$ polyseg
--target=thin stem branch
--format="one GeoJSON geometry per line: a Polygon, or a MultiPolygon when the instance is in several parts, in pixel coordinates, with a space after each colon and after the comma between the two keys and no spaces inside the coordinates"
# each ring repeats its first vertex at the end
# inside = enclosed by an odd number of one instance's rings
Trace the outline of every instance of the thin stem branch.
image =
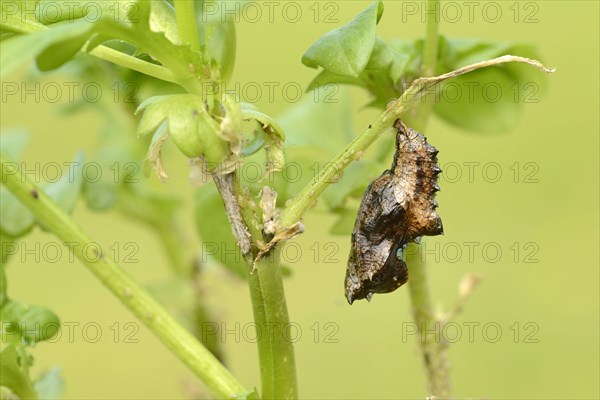
{"type": "MultiPolygon", "coordinates": [[[[409,272],[409,279],[408,284],[413,316],[419,335],[419,343],[427,375],[428,389],[431,395],[441,398],[449,398],[451,394],[451,387],[449,365],[447,354],[447,347],[442,345],[440,340],[432,335],[427,335],[428,332],[435,332],[436,326],[440,324],[435,315],[432,305],[425,264],[418,255],[408,264],[409,272]]],[[[426,33],[423,55],[422,73],[425,78],[433,76],[437,65],[439,8],[439,2],[435,0],[428,0],[428,9],[436,12],[427,14],[426,33]]],[[[416,117],[413,121],[414,128],[421,132],[425,131],[426,126],[434,104],[425,97],[417,109],[416,117]]],[[[420,255],[419,249],[417,245],[416,254],[420,255]]]]}
{"type": "Polygon", "coordinates": [[[150,63],[110,48],[105,46],[100,45],[87,54],[112,63],[144,74],[152,77],[173,83],[179,84],[178,79],[172,71],[162,66],[150,63]]]}
{"type": "MultiPolygon", "coordinates": [[[[421,72],[423,77],[429,77],[434,76],[437,64],[439,42],[438,44],[438,26],[440,13],[438,0],[428,0],[427,7],[429,11],[434,10],[434,13],[428,13],[426,23],[426,37],[423,52],[423,62],[421,72]]],[[[414,128],[420,131],[425,131],[426,125],[430,114],[433,108],[434,103],[430,101],[423,101],[416,112],[416,117],[414,120],[414,128]]]]}
{"type": "Polygon", "coordinates": [[[0,173],[3,183],[36,217],[40,224],[52,232],[66,244],[71,252],[87,266],[101,282],[157,336],[160,340],[204,382],[214,395],[223,398],[242,397],[248,392],[215,357],[171,316],[156,300],[119,266],[114,261],[107,259],[97,246],[66,213],[55,204],[47,195],[22,173],[14,163],[10,163],[10,168],[0,155],[0,173]],[[89,248],[94,249],[94,254],[90,254],[89,248]]]}
{"type": "Polygon", "coordinates": [[[385,111],[362,133],[349,144],[309,183],[293,198],[289,205],[282,213],[282,225],[288,226],[300,220],[305,212],[315,201],[318,196],[334,181],[352,161],[359,159],[358,155],[372,144],[383,134],[393,132],[392,126],[394,121],[408,111],[425,91],[445,80],[482,68],[510,62],[520,62],[534,66],[547,73],[551,73],[555,71],[544,66],[538,61],[518,56],[506,55],[494,59],[476,63],[436,77],[425,77],[416,79],[400,98],[390,103],[385,111]]]}
{"type": "Polygon", "coordinates": [[[174,1],[176,21],[179,33],[180,40],[184,43],[190,44],[191,49],[200,52],[200,43],[195,12],[195,1],[187,0],[176,0],[174,1]]]}
{"type": "MultiPolygon", "coordinates": [[[[155,78],[174,83],[178,83],[177,78],[173,72],[165,67],[147,62],[110,48],[105,46],[99,45],[87,54],[112,63],[144,74],[155,78]]],[[[49,28],[43,25],[33,23],[29,21],[20,20],[18,25],[12,25],[10,20],[6,22],[6,26],[12,28],[15,32],[19,32],[23,34],[27,34],[44,31],[49,28]]]]}
{"type": "Polygon", "coordinates": [[[449,365],[446,351],[447,349],[435,334],[430,334],[440,329],[441,322],[436,319],[431,302],[427,280],[426,269],[418,251],[411,251],[416,255],[407,262],[409,270],[409,278],[408,285],[414,319],[417,329],[423,359],[427,374],[428,387],[430,394],[437,398],[445,399],[451,397],[451,389],[449,371],[449,365]]]}

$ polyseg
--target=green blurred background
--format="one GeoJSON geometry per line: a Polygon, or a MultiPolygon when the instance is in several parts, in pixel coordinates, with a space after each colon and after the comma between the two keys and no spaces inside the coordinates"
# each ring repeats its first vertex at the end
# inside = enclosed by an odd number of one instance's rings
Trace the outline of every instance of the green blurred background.
{"type": "MultiPolygon", "coordinates": [[[[427,249],[442,248],[440,261],[427,255],[434,304],[447,308],[453,304],[460,278],[467,272],[481,273],[485,279],[456,321],[463,334],[449,350],[455,397],[519,399],[599,398],[599,309],[598,118],[599,4],[592,1],[542,1],[538,2],[496,2],[503,15],[497,23],[486,22],[479,6],[470,22],[465,4],[456,2],[464,14],[456,23],[442,19],[440,32],[449,37],[476,37],[499,41],[535,43],[547,65],[558,69],[549,79],[549,89],[538,103],[526,104],[519,124],[506,134],[482,135],[461,131],[433,117],[425,134],[439,150],[441,165],[454,162],[462,166],[463,178],[454,183],[441,178],[442,191],[438,197],[446,235],[425,240],[427,249]],[[495,184],[484,180],[478,167],[472,183],[467,180],[465,162],[498,163],[504,176],[495,184]],[[503,252],[498,262],[487,261],[480,250],[485,243],[497,243],[503,252]],[[535,163],[537,183],[524,183],[525,163],[535,163]],[[481,327],[490,323],[501,329],[501,337],[494,343],[495,329],[489,328],[487,339],[481,327]],[[481,243],[469,261],[465,242],[481,243]],[[519,162],[521,174],[516,184],[511,166],[519,162]],[[537,22],[525,23],[525,16],[535,9],[537,22]],[[525,263],[525,256],[536,248],[535,262],[525,263]],[[458,261],[452,262],[456,245],[464,252],[458,261]],[[522,11],[515,22],[514,4],[522,11]],[[521,248],[514,260],[514,242],[521,248]],[[468,328],[475,325],[471,341],[468,328]]],[[[315,212],[305,218],[306,233],[295,240],[302,258],[288,263],[294,274],[285,281],[290,318],[302,332],[295,345],[301,398],[425,398],[424,373],[415,337],[404,335],[412,317],[406,288],[349,307],[343,296],[342,286],[350,238],[329,235],[327,231],[335,219],[315,212]]],[[[22,261],[14,257],[7,270],[10,296],[32,304],[44,304],[56,312],[64,323],[76,324],[72,335],[65,331],[57,342],[37,345],[33,374],[60,364],[66,379],[67,399],[181,399],[196,391],[197,380],[142,325],[133,337],[138,343],[124,343],[125,324],[136,320],[79,262],[70,262],[65,252],[60,263],[37,262],[30,256],[22,261]],[[103,329],[98,343],[86,342],[82,327],[95,322],[103,329]],[[119,323],[120,338],[114,343],[115,323],[119,323]]],[[[264,15],[260,24],[242,20],[238,26],[237,62],[234,82],[299,82],[304,88],[316,72],[300,64],[301,55],[317,38],[337,25],[323,22],[327,1],[319,4],[322,14],[316,24],[310,2],[300,2],[303,16],[298,23],[287,23],[277,11],[271,24],[264,15]]],[[[24,157],[25,162],[70,161],[77,149],[92,150],[99,118],[89,110],[66,118],[57,112],[57,104],[30,101],[23,103],[14,98],[2,103],[2,129],[23,126],[31,130],[33,140],[24,157]]],[[[248,388],[259,383],[256,345],[249,339],[252,313],[246,284],[219,268],[210,268],[206,276],[207,298],[216,319],[241,335],[228,334],[222,339],[228,365],[248,388]]],[[[136,242],[139,246],[138,261],[125,266],[140,282],[150,285],[170,277],[167,261],[156,236],[113,211],[105,214],[90,213],[81,203],[74,217],[101,244],[136,242]]],[[[419,38],[425,30],[420,16],[407,16],[404,2],[389,1],[377,31],[381,37],[419,38]]],[[[184,206],[190,217],[189,232],[193,235],[192,208],[185,159],[171,150],[167,160],[171,177],[163,189],[189,200],[184,206]]],[[[348,90],[355,111],[352,123],[357,133],[377,115],[373,110],[360,111],[367,98],[360,90],[348,90]]],[[[335,16],[341,25],[370,4],[362,1],[342,1],[335,16]]],[[[273,116],[283,112],[290,104],[263,99],[256,105],[273,116]]],[[[37,230],[24,241],[29,246],[56,241],[52,236],[37,230]]],[[[21,82],[25,71],[6,79],[21,82]]]]}

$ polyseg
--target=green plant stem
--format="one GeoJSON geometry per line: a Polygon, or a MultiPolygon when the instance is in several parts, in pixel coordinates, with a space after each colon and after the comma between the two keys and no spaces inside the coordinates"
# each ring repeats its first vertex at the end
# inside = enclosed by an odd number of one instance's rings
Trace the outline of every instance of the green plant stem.
{"type": "Polygon", "coordinates": [[[95,57],[144,74],[158,79],[178,84],[178,79],[172,71],[162,66],[150,63],[128,55],[102,45],[97,47],[87,54],[95,57]]]}
{"type": "MultiPolygon", "coordinates": [[[[509,62],[520,62],[528,64],[548,73],[555,71],[547,68],[537,61],[517,56],[506,55],[497,58],[469,65],[436,77],[425,77],[416,79],[397,101],[391,103],[388,107],[362,134],[357,137],[344,149],[306,186],[291,201],[281,214],[281,225],[289,226],[300,220],[307,209],[313,206],[319,196],[351,162],[359,158],[360,153],[364,151],[378,138],[384,133],[393,133],[392,123],[412,107],[423,91],[443,81],[478,69],[509,62]]],[[[429,321],[433,319],[426,286],[425,272],[422,268],[409,271],[411,275],[409,282],[414,311],[416,321],[429,321]]],[[[447,379],[444,375],[447,369],[444,358],[434,359],[428,359],[431,349],[431,342],[425,342],[423,352],[430,378],[430,385],[433,393],[445,393],[447,379]]]]}
{"type": "Polygon", "coordinates": [[[409,280],[408,285],[412,308],[413,316],[417,328],[421,351],[427,375],[428,388],[431,395],[442,399],[451,397],[451,388],[447,355],[447,348],[434,332],[441,327],[441,323],[435,316],[431,302],[428,285],[425,264],[421,260],[417,245],[411,244],[418,251],[411,251],[416,255],[407,263],[409,271],[409,280]]]}
{"type": "Polygon", "coordinates": [[[200,52],[200,43],[195,12],[195,1],[189,0],[176,0],[174,1],[176,21],[179,33],[180,40],[184,43],[190,44],[191,49],[200,52]]]}
{"type": "Polygon", "coordinates": [[[264,256],[257,260],[258,249],[255,242],[264,239],[256,217],[249,204],[251,200],[244,192],[237,175],[233,173],[223,177],[215,176],[215,181],[225,205],[229,219],[233,226],[233,232],[239,244],[243,254],[249,269],[248,280],[256,329],[261,379],[262,399],[294,399],[298,397],[295,361],[293,343],[288,339],[290,326],[280,265],[281,261],[281,246],[277,246],[264,256]],[[246,204],[240,204],[241,200],[246,204]]]}
{"type": "Polygon", "coordinates": [[[204,382],[214,395],[223,398],[240,397],[248,393],[245,389],[217,359],[185,329],[133,279],[124,270],[98,250],[97,246],[64,211],[57,206],[46,194],[31,181],[25,177],[13,162],[10,169],[0,155],[0,169],[2,182],[36,217],[42,226],[51,231],[66,244],[76,257],[80,259],[105,286],[110,290],[182,361],[204,382]]]}
{"type": "MultiPolygon", "coordinates": [[[[435,332],[436,324],[440,324],[435,315],[432,307],[425,265],[419,256],[413,258],[412,262],[408,263],[409,275],[408,285],[413,316],[419,335],[419,343],[427,376],[429,394],[439,398],[449,398],[451,394],[451,388],[449,368],[446,347],[442,345],[438,338],[427,332],[435,332]]],[[[433,76],[436,70],[438,54],[438,36],[439,4],[438,0],[428,0],[427,6],[429,10],[435,10],[435,13],[427,14],[426,35],[423,52],[422,76],[427,77],[433,76]]],[[[412,122],[414,128],[420,132],[424,132],[434,104],[425,97],[419,104],[415,117],[412,122]]],[[[418,245],[411,245],[416,248],[416,253],[420,254],[418,245]]]]}
{"type": "Polygon", "coordinates": [[[547,73],[551,73],[555,71],[546,67],[538,61],[518,56],[507,55],[469,65],[435,77],[424,77],[414,80],[409,88],[404,92],[400,98],[389,104],[387,109],[362,133],[349,144],[306,186],[293,198],[286,209],[282,211],[281,219],[284,226],[288,226],[300,220],[306,210],[314,204],[317,198],[329,185],[337,180],[332,178],[338,177],[351,162],[358,159],[361,152],[365,150],[383,134],[393,132],[392,126],[393,122],[413,106],[423,92],[435,85],[445,80],[471,72],[475,70],[510,62],[518,62],[531,65],[547,73]]]}
{"type": "MultiPolygon", "coordinates": [[[[87,54],[112,63],[144,74],[155,78],[174,83],[178,83],[177,78],[174,73],[165,67],[147,62],[123,53],[105,46],[100,45],[87,54]]],[[[22,21],[17,25],[10,24],[11,21],[7,21],[6,25],[10,27],[13,31],[25,34],[43,31],[49,28],[40,24],[36,24],[26,21],[22,21]]]]}
{"type": "MultiPolygon", "coordinates": [[[[438,29],[440,13],[440,5],[438,0],[428,0],[427,7],[428,10],[435,10],[435,13],[428,13],[426,21],[426,36],[423,51],[423,62],[421,72],[423,77],[430,77],[435,75],[437,65],[439,41],[438,29]]],[[[429,116],[433,108],[434,103],[425,99],[420,104],[416,112],[416,116],[412,121],[415,129],[421,132],[425,130],[429,116]]]]}
{"type": "Polygon", "coordinates": [[[266,399],[294,399],[298,397],[294,350],[289,331],[290,327],[280,266],[281,256],[281,246],[277,246],[255,264],[255,270],[249,275],[249,282],[255,323],[257,327],[259,360],[261,373],[261,398],[266,399]]]}

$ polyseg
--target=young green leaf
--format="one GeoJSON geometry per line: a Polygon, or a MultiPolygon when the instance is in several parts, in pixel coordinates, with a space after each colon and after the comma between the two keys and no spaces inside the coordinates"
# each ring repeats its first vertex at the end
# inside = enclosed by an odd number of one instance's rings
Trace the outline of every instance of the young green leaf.
{"type": "MultiPolygon", "coordinates": [[[[65,23],[43,31],[16,36],[0,42],[0,77],[4,77],[25,63],[30,61],[45,49],[58,43],[74,41],[80,43],[79,49],[84,42],[80,42],[81,38],[86,38],[90,29],[90,24],[82,20],[71,23],[65,23]]],[[[49,55],[48,65],[52,65],[49,55]]],[[[64,52],[60,57],[64,57],[64,52]]],[[[57,50],[61,50],[58,46],[57,50]]]]}
{"type": "MultiPolygon", "coordinates": [[[[0,374],[1,378],[0,387],[8,389],[9,393],[8,394],[4,391],[1,392],[3,396],[7,396],[11,394],[16,395],[18,399],[36,400],[38,397],[28,376],[23,371],[19,362],[19,355],[15,347],[11,345],[5,347],[0,354],[0,374]]],[[[11,397],[1,397],[7,399],[11,399],[11,397]]]]}
{"type": "Polygon", "coordinates": [[[42,374],[34,383],[34,388],[37,393],[40,400],[55,400],[63,397],[65,389],[65,382],[60,368],[54,367],[42,374]]]}
{"type": "Polygon", "coordinates": [[[9,160],[14,161],[19,161],[26,147],[30,141],[31,137],[27,132],[20,130],[8,130],[2,132],[2,139],[0,143],[0,151],[4,157],[9,160]]]}
{"type": "Polygon", "coordinates": [[[404,73],[410,57],[409,54],[400,52],[377,36],[373,51],[369,59],[366,69],[381,73],[385,72],[391,79],[392,84],[396,84],[404,73]]]}
{"type": "Polygon", "coordinates": [[[25,312],[21,316],[18,322],[22,333],[22,338],[27,344],[31,345],[53,338],[57,334],[60,329],[60,322],[57,316],[50,310],[44,307],[38,306],[29,306],[25,312]]]}
{"type": "Polygon", "coordinates": [[[235,21],[232,15],[228,13],[225,18],[206,18],[204,14],[199,14],[199,29],[204,31],[204,43],[203,41],[205,55],[208,61],[214,61],[219,69],[219,75],[217,78],[221,81],[228,82],[232,75],[235,63],[236,47],[236,34],[235,21]]]}
{"type": "MultiPolygon", "coordinates": [[[[229,155],[229,143],[220,136],[220,126],[208,112],[200,96],[189,94],[158,96],[145,100],[135,113],[144,112],[138,128],[138,136],[144,136],[158,129],[163,122],[167,123],[166,128],[169,135],[182,153],[191,158],[202,157],[212,166],[217,166],[229,155]]],[[[163,143],[157,140],[153,140],[154,145],[163,143]]],[[[164,134],[160,134],[160,139],[164,139],[164,134]]],[[[154,150],[152,154],[159,155],[154,150]]]]}
{"type": "Polygon", "coordinates": [[[254,106],[248,103],[239,103],[239,120],[252,120],[257,122],[259,129],[265,134],[260,136],[266,155],[266,166],[265,176],[273,172],[281,170],[285,163],[285,156],[283,148],[283,143],[285,139],[285,135],[283,130],[274,118],[260,111],[254,106]]]}
{"type": "Polygon", "coordinates": [[[149,177],[151,169],[154,169],[160,181],[165,182],[168,177],[162,159],[162,148],[168,138],[167,122],[165,121],[156,129],[149,147],[144,163],[144,174],[149,177]]]}
{"type": "Polygon", "coordinates": [[[9,237],[15,238],[23,236],[29,232],[35,223],[35,218],[31,212],[23,205],[18,200],[13,194],[3,187],[0,187],[0,197],[2,198],[2,202],[0,202],[0,228],[3,234],[9,237]]]}
{"type": "Polygon", "coordinates": [[[327,33],[311,46],[302,57],[302,61],[305,65],[315,68],[319,66],[336,74],[353,77],[358,77],[367,65],[375,44],[376,36],[376,26],[383,13],[383,3],[378,0],[345,25],[327,33]]]}
{"type": "Polygon", "coordinates": [[[258,110],[254,105],[248,103],[240,102],[240,108],[241,118],[244,119],[255,120],[262,124],[263,128],[268,134],[272,134],[276,138],[283,141],[285,138],[284,130],[280,126],[274,118],[258,110]]]}

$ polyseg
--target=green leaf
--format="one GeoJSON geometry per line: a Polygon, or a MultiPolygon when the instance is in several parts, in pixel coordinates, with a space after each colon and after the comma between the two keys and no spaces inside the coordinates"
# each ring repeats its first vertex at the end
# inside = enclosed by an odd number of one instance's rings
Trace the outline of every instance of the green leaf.
{"type": "MultiPolygon", "coordinates": [[[[5,235],[15,238],[25,235],[33,226],[35,222],[35,218],[31,212],[24,206],[20,202],[15,196],[2,186],[0,193],[2,200],[0,203],[0,229],[5,235]]],[[[67,169],[64,176],[58,181],[54,183],[40,185],[47,195],[51,198],[63,209],[68,212],[72,211],[76,203],[82,188],[83,153],[78,154],[73,163],[74,167],[67,169]]],[[[9,163],[7,168],[11,168],[9,163]]]]}
{"type": "Polygon", "coordinates": [[[92,183],[84,182],[84,187],[83,191],[86,203],[88,207],[96,211],[102,211],[107,210],[113,207],[117,200],[117,183],[102,181],[92,183]]]}
{"type": "Polygon", "coordinates": [[[16,301],[9,301],[0,309],[0,319],[6,328],[3,333],[3,339],[15,344],[20,343],[24,343],[30,345],[50,339],[56,335],[60,328],[60,322],[57,316],[50,310],[44,307],[38,306],[28,306],[16,301]]]}
{"type": "Polygon", "coordinates": [[[168,138],[168,134],[167,123],[165,122],[159,126],[159,127],[154,134],[147,153],[144,163],[144,174],[149,177],[151,169],[154,169],[161,182],[164,182],[168,177],[162,158],[162,148],[168,138]]]}
{"type": "Polygon", "coordinates": [[[202,257],[201,262],[205,263],[211,258],[217,260],[228,269],[237,275],[243,278],[247,278],[247,268],[240,251],[236,240],[232,233],[232,229],[227,217],[223,203],[214,185],[204,185],[197,189],[195,199],[196,221],[196,228],[202,240],[202,257]]]}
{"type": "MultiPolygon", "coordinates": [[[[251,146],[261,143],[266,153],[266,166],[265,176],[275,171],[280,171],[283,167],[285,163],[285,154],[283,148],[283,143],[285,139],[285,133],[274,118],[258,110],[254,105],[247,103],[239,103],[239,120],[251,120],[258,123],[258,129],[265,135],[256,135],[258,136],[256,141],[251,142],[251,146]]],[[[248,148],[244,148],[241,154],[252,154],[252,151],[248,148]]],[[[234,115],[233,119],[237,119],[234,115]]]]}
{"type": "Polygon", "coordinates": [[[308,86],[308,91],[315,90],[319,88],[323,87],[327,85],[338,84],[344,84],[353,85],[366,88],[366,83],[362,79],[349,76],[336,74],[328,70],[322,70],[311,82],[308,86]]]}
{"type": "Polygon", "coordinates": [[[7,388],[20,399],[24,400],[29,399],[36,400],[38,397],[28,376],[22,370],[19,360],[19,354],[14,346],[7,346],[0,354],[0,387],[7,388]]]}
{"type": "MultiPolygon", "coordinates": [[[[434,112],[444,120],[461,128],[477,132],[492,133],[504,132],[512,128],[518,121],[524,105],[530,102],[537,102],[545,90],[547,82],[545,75],[526,66],[506,64],[502,66],[478,70],[442,83],[439,87],[439,95],[435,102],[434,112]]],[[[530,58],[539,59],[539,55],[532,46],[520,44],[509,44],[488,42],[475,39],[448,39],[442,53],[442,68],[444,72],[456,69],[463,66],[508,54],[517,55],[530,58]]]]}
{"type": "Polygon", "coordinates": [[[69,213],[74,209],[82,189],[83,177],[84,156],[82,152],[79,152],[73,162],[73,169],[68,169],[58,182],[50,184],[44,185],[45,193],[61,208],[69,213]]]}
{"type": "MultiPolygon", "coordinates": [[[[38,32],[17,36],[0,42],[0,77],[4,77],[16,69],[23,64],[30,61],[45,49],[58,43],[72,40],[79,41],[81,37],[86,38],[91,26],[90,24],[82,20],[77,22],[60,24],[50,29],[38,32]]],[[[56,48],[57,52],[61,48],[56,48]]],[[[62,52],[60,56],[65,56],[62,52]]]]}
{"type": "Polygon", "coordinates": [[[60,368],[54,367],[41,375],[35,382],[34,387],[38,395],[40,400],[53,400],[60,399],[64,395],[65,389],[64,379],[60,368]]]}
{"type": "Polygon", "coordinates": [[[88,40],[93,32],[92,26],[90,26],[88,30],[83,32],[79,35],[49,46],[40,53],[36,59],[36,65],[40,71],[51,71],[60,67],[76,55],[88,40]]]}
{"type": "Polygon", "coordinates": [[[240,106],[241,118],[246,119],[255,120],[262,124],[264,131],[269,134],[274,135],[277,139],[281,140],[285,140],[285,135],[284,131],[277,122],[274,118],[258,110],[258,108],[251,104],[242,102],[241,101],[240,106]]]}
{"type": "Polygon", "coordinates": [[[302,61],[305,65],[315,68],[319,66],[336,74],[354,77],[358,77],[367,65],[375,44],[376,34],[376,26],[383,12],[383,3],[378,0],[348,23],[341,27],[327,33],[311,46],[302,57],[302,61]]]}
{"type": "MultiPolygon", "coordinates": [[[[27,208],[20,203],[5,187],[0,187],[0,196],[2,200],[0,203],[0,230],[8,236],[18,237],[25,234],[30,230],[34,222],[34,218],[27,208]]],[[[6,132],[2,134],[2,139],[0,142],[0,152],[9,160],[16,162],[20,160],[26,146],[30,140],[29,134],[21,131],[15,131],[13,132],[6,132]]]]}
{"type": "Polygon", "coordinates": [[[442,82],[439,88],[441,96],[434,106],[434,110],[437,115],[446,121],[461,128],[478,132],[495,133],[506,131],[516,124],[521,113],[522,106],[515,98],[511,88],[516,82],[497,68],[490,68],[486,70],[478,70],[466,75],[457,77],[449,81],[442,82]]]}
{"type": "Polygon", "coordinates": [[[2,202],[0,202],[0,228],[3,234],[15,238],[23,236],[34,226],[35,218],[31,212],[10,192],[4,187],[0,187],[0,197],[2,198],[2,202]]]}
{"type": "MultiPolygon", "coordinates": [[[[235,20],[233,16],[229,14],[224,18],[207,18],[200,13],[198,23],[199,29],[204,29],[204,41],[205,53],[208,57],[208,61],[214,61],[219,68],[220,74],[220,79],[225,82],[228,82],[234,70],[236,51],[236,35],[235,20]]],[[[205,5],[198,7],[202,10],[209,6],[205,5]]],[[[223,7],[228,7],[224,3],[223,7]]]]}
{"type": "MultiPolygon", "coordinates": [[[[282,205],[306,185],[326,164],[336,154],[354,137],[351,120],[351,110],[346,96],[342,92],[338,103],[316,103],[310,94],[306,96],[278,118],[282,128],[286,133],[285,162],[281,173],[277,173],[270,177],[267,184],[277,191],[278,195],[277,202],[282,205]]],[[[265,183],[254,184],[255,190],[260,190],[265,183]]],[[[245,177],[242,172],[241,177],[245,177]]]]}
{"type": "MultiPolygon", "coordinates": [[[[109,10],[118,7],[117,17],[114,11],[105,15],[101,14],[102,18],[93,23],[87,24],[88,30],[83,32],[80,36],[70,38],[54,43],[40,54],[37,59],[38,67],[43,70],[49,70],[57,68],[72,58],[75,53],[83,48],[88,52],[92,50],[99,45],[109,40],[117,39],[135,46],[137,54],[147,53],[173,72],[183,83],[195,78],[202,73],[202,55],[198,52],[194,51],[187,45],[180,45],[172,42],[178,38],[168,29],[164,31],[153,31],[153,28],[164,29],[164,25],[170,22],[170,9],[163,4],[159,6],[151,4],[156,2],[142,1],[138,2],[128,2],[109,5],[109,10]],[[157,16],[153,18],[153,10],[157,16]]],[[[82,19],[72,23],[80,23],[86,20],[82,19]]]]}
{"type": "Polygon", "coordinates": [[[25,342],[30,345],[53,338],[57,334],[60,329],[60,322],[58,317],[50,310],[44,307],[38,306],[29,306],[21,316],[18,322],[22,337],[25,342]]]}
{"type": "Polygon", "coordinates": [[[357,209],[349,209],[345,208],[336,211],[336,213],[339,217],[331,228],[329,232],[334,235],[341,235],[345,236],[350,234],[352,231],[356,220],[357,214],[357,209]]]}
{"type": "Polygon", "coordinates": [[[229,153],[229,147],[226,141],[221,139],[219,125],[208,113],[200,96],[188,94],[159,96],[148,99],[141,104],[136,112],[144,111],[138,129],[138,136],[144,136],[156,130],[164,121],[168,121],[168,132],[179,149],[187,156],[191,158],[204,156],[207,162],[216,165],[220,164],[229,153]]]}
{"type": "MultiPolygon", "coordinates": [[[[395,51],[395,54],[403,55],[408,57],[407,63],[404,67],[404,75],[415,76],[419,74],[421,70],[422,56],[423,48],[422,50],[423,41],[419,40],[415,42],[397,38],[393,38],[387,41],[387,45],[395,51]]],[[[440,43],[443,39],[443,36],[440,36],[440,43]]],[[[401,60],[397,61],[401,63],[401,60]]]]}
{"type": "Polygon", "coordinates": [[[379,38],[376,38],[375,46],[366,67],[367,70],[382,71],[386,71],[390,78],[393,84],[396,84],[404,73],[410,57],[409,54],[399,52],[387,43],[379,38]]]}
{"type": "Polygon", "coordinates": [[[23,153],[27,145],[30,141],[31,137],[27,132],[19,130],[12,130],[8,131],[2,131],[2,139],[0,142],[0,151],[5,158],[12,161],[20,161],[23,153]]]}
{"type": "Polygon", "coordinates": [[[387,167],[379,162],[366,159],[360,160],[352,164],[345,170],[343,175],[338,182],[328,187],[323,194],[325,200],[329,208],[333,210],[342,207],[346,199],[351,196],[359,197],[363,194],[367,187],[373,179],[381,174],[387,167]]]}
{"type": "Polygon", "coordinates": [[[22,336],[21,330],[19,326],[19,318],[26,312],[27,308],[25,305],[19,302],[9,300],[0,310],[0,322],[3,326],[2,333],[2,343],[12,344],[20,349],[25,346],[22,336]]]}
{"type": "Polygon", "coordinates": [[[173,6],[166,0],[151,1],[151,12],[149,20],[149,24],[152,31],[157,32],[163,32],[165,37],[174,43],[180,43],[179,38],[178,27],[177,29],[175,14],[173,6]]]}
{"type": "MultiPolygon", "coordinates": [[[[7,286],[5,268],[4,262],[3,260],[0,264],[0,309],[7,303],[8,299],[7,290],[7,286]]],[[[2,251],[4,252],[5,248],[3,247],[5,246],[7,242],[3,240],[0,243],[3,246],[2,251]]],[[[4,258],[4,254],[2,254],[3,259],[4,258]]]]}
{"type": "Polygon", "coordinates": [[[35,14],[30,11],[35,9],[38,0],[22,0],[8,1],[2,0],[0,3],[0,14],[3,18],[0,18],[0,28],[3,33],[9,32],[18,33],[26,32],[43,28],[43,25],[42,25],[36,21],[35,14]]]}
{"type": "Polygon", "coordinates": [[[90,21],[96,21],[102,18],[110,18],[117,22],[123,23],[129,20],[129,15],[135,15],[138,10],[134,0],[112,0],[108,2],[92,0],[85,0],[76,2],[68,0],[39,0],[36,10],[36,19],[44,25],[54,24],[60,22],[78,20],[85,17],[90,21]]]}

